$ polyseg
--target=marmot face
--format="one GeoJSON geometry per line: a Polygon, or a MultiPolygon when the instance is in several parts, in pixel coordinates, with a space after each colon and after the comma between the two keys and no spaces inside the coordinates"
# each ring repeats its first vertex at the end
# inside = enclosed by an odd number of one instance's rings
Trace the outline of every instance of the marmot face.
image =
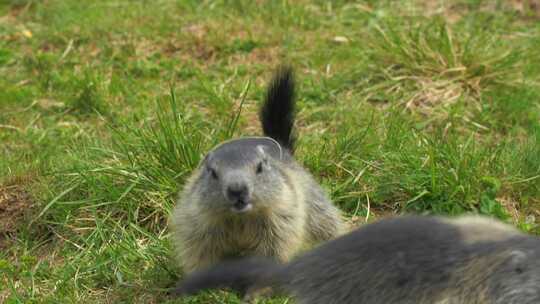
{"type": "Polygon", "coordinates": [[[274,200],[278,200],[281,195],[280,189],[284,181],[282,176],[276,165],[284,156],[287,151],[283,150],[279,144],[271,138],[261,137],[248,137],[225,142],[208,153],[201,165],[200,175],[197,183],[201,185],[207,185],[204,189],[204,200],[213,211],[220,213],[228,213],[237,214],[260,211],[274,200]]]}

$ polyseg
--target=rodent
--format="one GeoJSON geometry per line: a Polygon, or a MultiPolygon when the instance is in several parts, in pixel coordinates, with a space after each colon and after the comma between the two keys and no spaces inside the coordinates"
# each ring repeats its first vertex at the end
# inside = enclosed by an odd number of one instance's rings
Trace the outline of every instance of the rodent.
{"type": "Polygon", "coordinates": [[[285,265],[267,259],[254,257],[230,261],[193,274],[180,283],[172,294],[186,296],[208,288],[231,288],[237,291],[248,291],[253,294],[267,286],[293,296],[301,304],[351,304],[355,303],[372,304],[525,304],[540,303],[540,238],[520,232],[512,226],[482,216],[465,216],[454,218],[409,215],[377,221],[324,244],[294,259],[285,265]]]}
{"type": "Polygon", "coordinates": [[[278,69],[267,91],[265,100],[259,114],[264,137],[247,137],[235,139],[222,143],[209,152],[189,179],[179,197],[170,219],[173,241],[184,272],[188,273],[232,257],[257,255],[274,258],[279,261],[286,261],[306,246],[331,239],[342,233],[345,229],[339,209],[333,205],[325,192],[310,174],[293,157],[295,137],[293,131],[295,112],[293,71],[285,66],[278,69]]]}

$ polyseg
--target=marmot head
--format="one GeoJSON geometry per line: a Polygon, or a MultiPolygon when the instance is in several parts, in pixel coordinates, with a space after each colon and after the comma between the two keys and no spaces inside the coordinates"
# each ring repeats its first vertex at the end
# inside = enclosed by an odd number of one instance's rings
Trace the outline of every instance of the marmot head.
{"type": "Polygon", "coordinates": [[[201,197],[207,206],[216,211],[239,213],[248,212],[266,207],[279,200],[283,186],[284,180],[279,164],[288,152],[284,149],[273,139],[266,137],[247,137],[224,142],[208,153],[201,165],[201,169],[198,183],[201,187],[202,192],[201,197]]]}

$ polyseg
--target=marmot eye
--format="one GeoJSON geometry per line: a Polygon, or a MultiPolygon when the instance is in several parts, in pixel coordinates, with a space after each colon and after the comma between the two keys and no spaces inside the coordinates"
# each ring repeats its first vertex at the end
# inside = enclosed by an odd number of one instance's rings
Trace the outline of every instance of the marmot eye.
{"type": "Polygon", "coordinates": [[[262,173],[263,169],[263,162],[261,162],[257,165],[256,172],[258,174],[262,173]]]}
{"type": "Polygon", "coordinates": [[[216,170],[212,168],[208,168],[208,170],[210,173],[212,177],[213,178],[217,180],[218,178],[218,176],[216,170]]]}

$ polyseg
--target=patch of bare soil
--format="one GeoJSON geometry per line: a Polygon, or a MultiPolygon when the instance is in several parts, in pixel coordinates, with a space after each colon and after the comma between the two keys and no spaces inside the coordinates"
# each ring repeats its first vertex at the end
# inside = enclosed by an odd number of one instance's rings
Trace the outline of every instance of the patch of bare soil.
{"type": "Polygon", "coordinates": [[[0,248],[4,247],[8,240],[7,237],[16,233],[19,226],[25,216],[32,205],[32,199],[29,193],[23,189],[20,185],[10,185],[4,186],[0,185],[0,248]]]}

